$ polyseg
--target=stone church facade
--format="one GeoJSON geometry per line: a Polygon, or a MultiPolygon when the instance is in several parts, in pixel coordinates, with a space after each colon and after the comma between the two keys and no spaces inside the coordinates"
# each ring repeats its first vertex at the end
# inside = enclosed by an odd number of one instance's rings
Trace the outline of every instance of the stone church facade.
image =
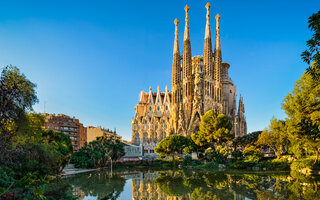
{"type": "Polygon", "coordinates": [[[188,6],[185,7],[186,13],[182,56],[180,53],[178,35],[178,20],[174,20],[175,26],[175,33],[172,68],[172,89],[170,92],[167,86],[163,92],[158,86],[156,93],[150,88],[148,93],[141,90],[138,103],[135,107],[135,114],[132,123],[132,143],[138,145],[142,145],[144,150],[144,155],[154,155],[154,149],[160,140],[169,135],[174,134],[181,134],[185,136],[189,136],[194,132],[198,131],[201,118],[207,111],[213,109],[228,116],[233,125],[232,131],[236,137],[247,135],[247,128],[243,99],[241,95],[237,106],[237,95],[236,86],[230,78],[228,72],[231,64],[222,61],[220,37],[220,27],[219,23],[220,15],[216,15],[216,33],[214,49],[212,45],[210,22],[210,3],[206,5],[207,12],[204,45],[204,52],[203,56],[192,56],[191,51],[191,39],[190,41],[188,6]]]}

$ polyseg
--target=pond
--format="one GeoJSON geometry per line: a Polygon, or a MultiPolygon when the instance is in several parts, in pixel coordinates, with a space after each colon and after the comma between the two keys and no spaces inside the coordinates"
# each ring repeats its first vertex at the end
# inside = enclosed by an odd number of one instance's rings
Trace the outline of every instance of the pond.
{"type": "Polygon", "coordinates": [[[193,199],[197,200],[214,199],[229,200],[227,199],[238,200],[249,200],[257,199],[261,200],[272,199],[313,199],[311,200],[320,199],[320,192],[318,188],[320,183],[320,177],[307,176],[297,173],[285,173],[239,172],[200,171],[199,171],[166,170],[168,171],[127,171],[112,173],[105,171],[99,171],[75,175],[62,179],[64,187],[69,187],[75,195],[78,195],[79,199],[92,200],[99,199],[103,200],[112,199],[127,200],[131,199],[138,200],[146,200],[150,199],[155,200],[167,199],[174,200],[193,199]]]}

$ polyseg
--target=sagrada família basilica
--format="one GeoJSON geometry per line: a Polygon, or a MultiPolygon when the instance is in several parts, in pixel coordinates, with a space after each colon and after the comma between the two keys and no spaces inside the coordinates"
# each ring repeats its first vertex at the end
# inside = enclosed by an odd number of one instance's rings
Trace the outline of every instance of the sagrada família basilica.
{"type": "Polygon", "coordinates": [[[192,56],[191,49],[191,39],[190,41],[188,6],[184,7],[186,13],[182,56],[180,53],[178,35],[178,28],[179,20],[175,18],[175,35],[173,52],[171,92],[166,86],[165,91],[160,91],[159,86],[156,93],[150,87],[149,92],[140,91],[139,103],[135,106],[135,114],[132,123],[132,143],[138,145],[142,145],[144,150],[144,155],[154,155],[154,149],[160,140],[169,135],[174,134],[181,134],[185,136],[189,136],[194,132],[198,132],[201,118],[207,111],[213,109],[228,116],[233,125],[232,131],[236,137],[247,135],[247,128],[243,99],[241,95],[237,106],[237,95],[236,86],[228,75],[230,64],[222,60],[220,35],[219,14],[216,15],[216,35],[214,49],[212,46],[212,41],[210,21],[210,4],[206,4],[207,13],[203,56],[192,56]]]}

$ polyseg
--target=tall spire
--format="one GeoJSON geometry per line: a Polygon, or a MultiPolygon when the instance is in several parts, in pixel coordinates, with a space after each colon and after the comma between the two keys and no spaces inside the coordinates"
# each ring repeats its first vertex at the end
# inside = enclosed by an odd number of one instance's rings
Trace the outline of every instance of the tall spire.
{"type": "MultiPolygon", "coordinates": [[[[188,7],[190,6],[186,5],[185,8],[186,15],[185,20],[184,40],[183,53],[183,96],[187,97],[192,95],[192,77],[191,79],[192,71],[192,66],[191,47],[190,37],[189,26],[189,16],[188,12],[190,8],[188,7]]],[[[189,99],[190,102],[191,100],[191,98],[187,98],[189,99]]]]}
{"type": "Polygon", "coordinates": [[[189,23],[189,16],[188,12],[190,8],[189,7],[187,4],[184,9],[185,9],[186,13],[185,22],[185,28],[184,37],[184,41],[188,40],[189,39],[190,41],[189,23]]]}
{"type": "Polygon", "coordinates": [[[186,13],[185,22],[184,38],[183,55],[183,73],[184,73],[183,77],[185,78],[191,76],[192,70],[191,72],[192,68],[191,45],[190,39],[189,22],[189,16],[188,12],[190,8],[188,7],[190,6],[186,5],[185,8],[186,13]]]}
{"type": "Polygon", "coordinates": [[[220,29],[219,20],[221,17],[218,13],[215,18],[216,18],[216,34],[215,47],[214,51],[215,63],[215,75],[216,81],[222,81],[222,74],[221,65],[222,59],[221,50],[220,33],[220,29]]]}
{"type": "Polygon", "coordinates": [[[175,28],[175,36],[174,45],[174,49],[173,54],[178,53],[180,53],[179,48],[179,43],[178,32],[178,28],[179,20],[177,19],[174,20],[175,28]]]}
{"type": "Polygon", "coordinates": [[[213,77],[213,71],[212,58],[213,56],[212,47],[210,22],[210,7],[211,7],[210,3],[207,3],[205,7],[206,7],[207,11],[207,14],[206,19],[207,17],[206,26],[205,35],[204,54],[204,70],[203,70],[205,75],[208,75],[209,77],[213,77]]]}
{"type": "Polygon", "coordinates": [[[181,76],[180,55],[179,47],[178,32],[178,26],[179,20],[177,19],[174,20],[175,28],[175,32],[174,49],[173,54],[172,73],[172,90],[173,92],[172,97],[172,101],[173,103],[177,103],[180,101],[180,97],[181,95],[179,91],[180,91],[181,76]]]}
{"type": "Polygon", "coordinates": [[[221,51],[220,34],[220,27],[219,22],[220,16],[218,13],[215,18],[216,18],[216,37],[214,53],[214,70],[215,88],[215,98],[218,102],[222,102],[222,93],[223,95],[222,89],[223,91],[222,82],[222,63],[221,65],[222,59],[221,51]]]}
{"type": "Polygon", "coordinates": [[[205,7],[206,7],[207,11],[206,20],[207,18],[206,25],[205,38],[211,38],[210,22],[210,7],[211,7],[210,3],[207,3],[205,7]]]}

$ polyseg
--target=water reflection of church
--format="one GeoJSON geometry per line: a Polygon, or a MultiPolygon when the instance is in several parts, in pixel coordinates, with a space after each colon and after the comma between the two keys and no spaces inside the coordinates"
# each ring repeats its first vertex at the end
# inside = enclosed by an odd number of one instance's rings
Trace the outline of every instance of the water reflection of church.
{"type": "MultiPolygon", "coordinates": [[[[192,183],[189,184],[190,188],[186,187],[184,189],[172,187],[177,185],[174,184],[183,184],[178,181],[170,185],[170,180],[165,180],[164,187],[156,181],[160,176],[164,176],[159,173],[155,172],[148,172],[144,173],[140,173],[135,175],[135,177],[130,177],[132,180],[132,200],[147,200],[151,199],[162,200],[186,200],[195,199],[193,200],[200,199],[214,199],[219,200],[221,199],[245,200],[245,196],[236,192],[231,189],[233,188],[226,185],[222,186],[222,190],[226,189],[228,191],[222,193],[228,194],[222,197],[214,195],[202,187],[192,187],[192,183]],[[180,189],[182,191],[176,191],[180,189]]],[[[188,177],[181,177],[181,170],[177,176],[180,181],[188,177]]],[[[194,179],[193,181],[201,182],[201,179],[194,179]]],[[[169,179],[173,177],[168,174],[169,179]]]]}

